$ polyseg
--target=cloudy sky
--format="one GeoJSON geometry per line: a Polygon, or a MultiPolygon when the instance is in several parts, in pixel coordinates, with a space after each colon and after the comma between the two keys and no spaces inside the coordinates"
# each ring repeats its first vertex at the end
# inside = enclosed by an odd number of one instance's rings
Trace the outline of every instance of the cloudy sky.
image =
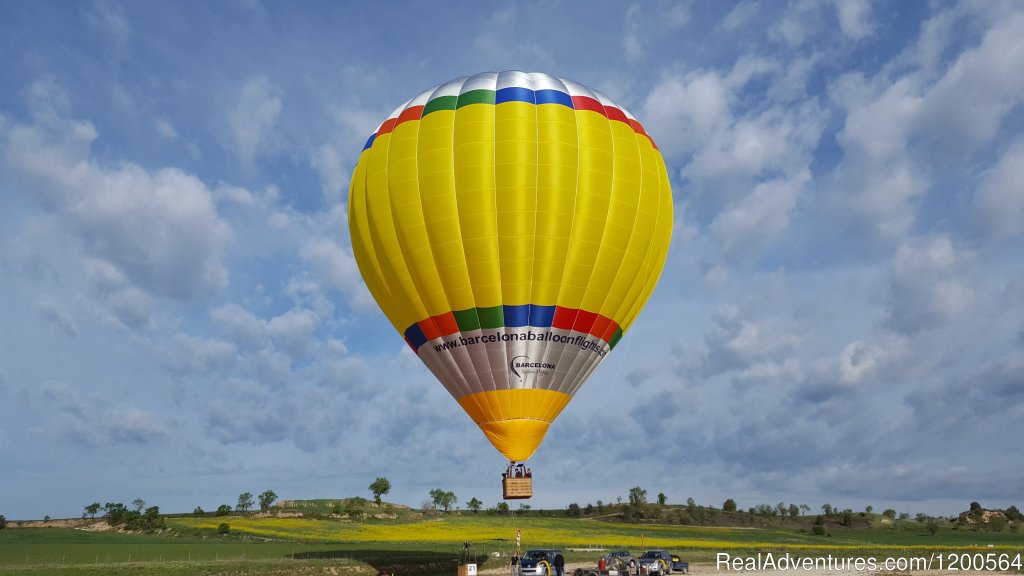
{"type": "Polygon", "coordinates": [[[352,258],[345,213],[348,178],[366,138],[394,107],[428,87],[474,72],[516,69],[552,73],[602,90],[640,119],[666,156],[678,214],[672,247],[659,287],[639,321],[557,421],[531,463],[537,474],[534,508],[614,500],[638,485],[673,502],[799,503],[934,513],[957,513],[975,499],[987,506],[1022,505],[1024,398],[1024,9],[1019,2],[625,2],[385,3],[223,1],[171,3],[98,1],[0,3],[0,367],[0,512],[10,518],[77,516],[88,503],[142,499],[170,512],[235,503],[239,492],[272,489],[283,498],[370,496],[367,486],[378,475],[392,480],[390,500],[418,507],[436,486],[495,505],[503,459],[394,332],[368,295],[352,258]]]}

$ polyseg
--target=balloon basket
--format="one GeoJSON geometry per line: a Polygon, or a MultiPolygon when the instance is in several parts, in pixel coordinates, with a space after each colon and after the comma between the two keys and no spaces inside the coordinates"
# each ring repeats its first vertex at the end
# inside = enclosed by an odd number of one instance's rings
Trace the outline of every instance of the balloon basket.
{"type": "Polygon", "coordinates": [[[532,477],[515,477],[511,478],[505,478],[502,480],[503,492],[503,498],[506,500],[519,499],[527,499],[532,498],[533,493],[532,486],[532,477]]]}

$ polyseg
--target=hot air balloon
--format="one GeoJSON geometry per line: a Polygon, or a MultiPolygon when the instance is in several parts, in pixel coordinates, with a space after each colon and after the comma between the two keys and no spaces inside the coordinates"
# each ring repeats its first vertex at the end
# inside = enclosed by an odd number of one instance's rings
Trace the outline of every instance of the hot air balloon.
{"type": "MultiPolygon", "coordinates": [[[[571,81],[541,73],[506,71],[459,78],[425,91],[398,107],[367,140],[352,177],[347,208],[353,253],[369,291],[399,333],[509,463],[508,479],[537,449],[553,421],[628,330],[653,291],[667,255],[673,220],[673,202],[665,164],[655,143],[632,115],[601,93],[571,81]]],[[[519,484],[519,491],[506,482],[505,497],[530,497],[533,485],[519,484]]]]}

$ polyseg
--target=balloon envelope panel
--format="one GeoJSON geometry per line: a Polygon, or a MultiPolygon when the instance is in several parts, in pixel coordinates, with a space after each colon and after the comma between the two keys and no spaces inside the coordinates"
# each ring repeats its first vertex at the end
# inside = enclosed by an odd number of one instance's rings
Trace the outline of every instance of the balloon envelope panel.
{"type": "Polygon", "coordinates": [[[672,227],[672,197],[664,161],[652,139],[634,118],[603,95],[573,82],[544,74],[513,71],[463,77],[421,93],[395,110],[368,140],[353,174],[349,197],[349,221],[354,255],[371,293],[395,328],[503,455],[514,461],[526,460],[537,449],[550,424],[632,324],[654,288],[666,258],[672,227]]]}

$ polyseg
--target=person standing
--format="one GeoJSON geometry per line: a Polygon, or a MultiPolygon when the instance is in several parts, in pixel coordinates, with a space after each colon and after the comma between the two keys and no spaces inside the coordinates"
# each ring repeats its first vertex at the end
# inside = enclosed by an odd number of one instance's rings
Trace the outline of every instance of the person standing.
{"type": "Polygon", "coordinates": [[[560,552],[555,555],[553,562],[553,565],[555,569],[556,576],[564,576],[564,557],[560,552]]]}

